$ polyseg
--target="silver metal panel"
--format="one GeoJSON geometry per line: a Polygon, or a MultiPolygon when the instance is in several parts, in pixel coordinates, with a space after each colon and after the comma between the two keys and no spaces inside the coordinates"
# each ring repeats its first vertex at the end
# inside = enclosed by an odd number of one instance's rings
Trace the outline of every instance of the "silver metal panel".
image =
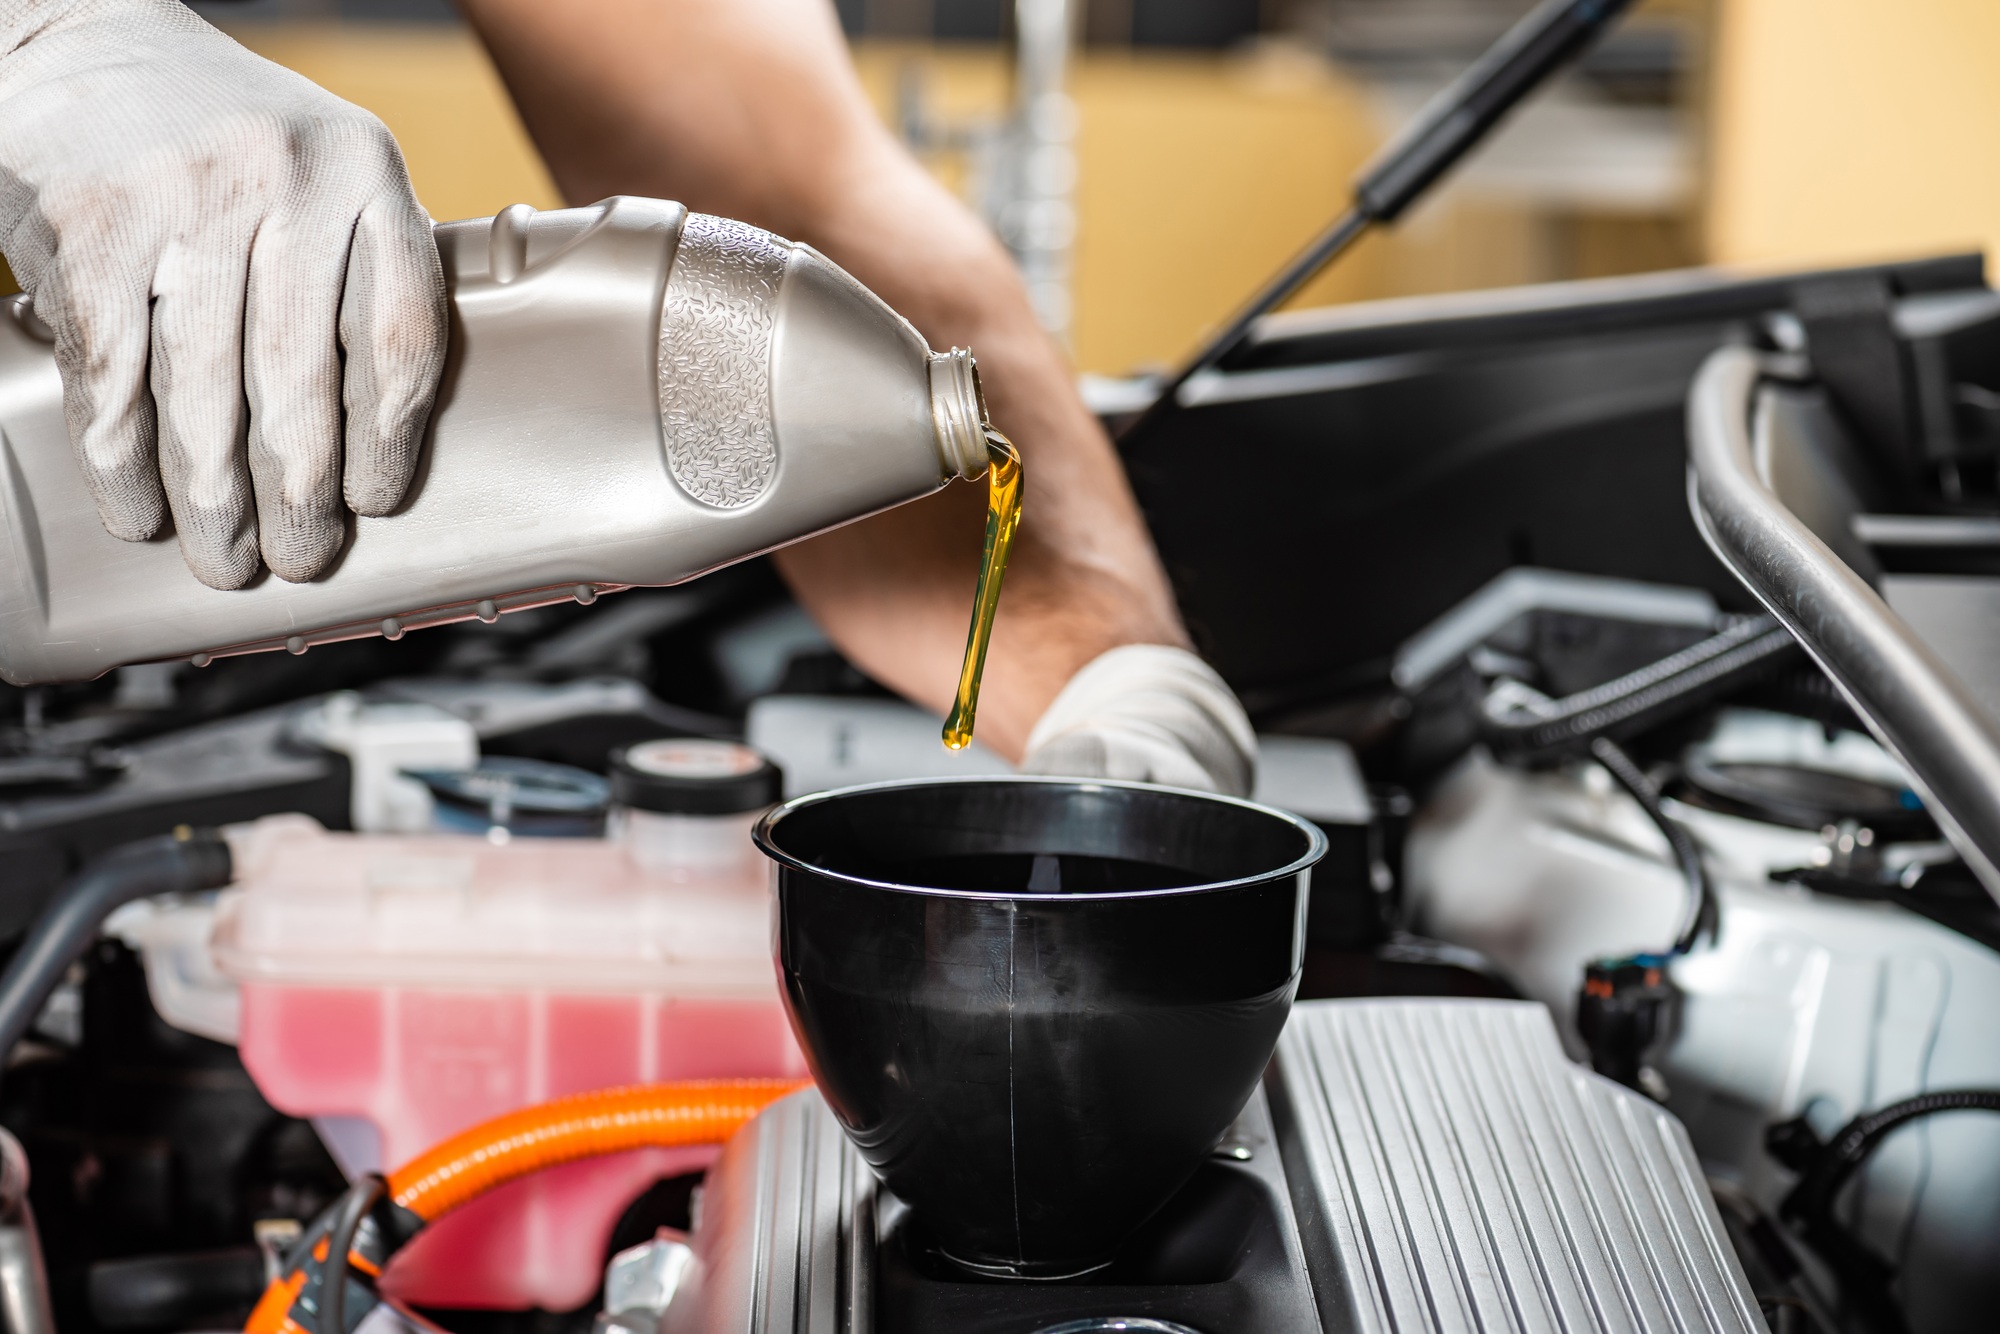
{"type": "MultiPolygon", "coordinates": [[[[1296,1007],[1276,1055],[1269,1091],[1256,1095],[1222,1147],[1225,1158],[1275,1191],[1286,1270],[1307,1273],[1326,1333],[1710,1331],[1744,1334],[1765,1329],[1679,1122],[1655,1104],[1571,1064],[1562,1054],[1548,1011],[1536,1003],[1436,1000],[1310,1002],[1296,1007]]],[[[696,1261],[661,1323],[661,1334],[874,1334],[875,1238],[895,1231],[903,1205],[882,1193],[813,1089],[778,1102],[735,1138],[705,1185],[692,1241],[696,1261]]],[[[1309,1316],[1285,1324],[1310,1329],[1309,1316]]]]}
{"type": "Polygon", "coordinates": [[[734,1139],[703,1187],[692,1243],[696,1258],[660,1323],[661,1334],[864,1334],[873,1327],[866,1305],[866,1287],[844,1271],[855,1256],[852,1222],[858,1207],[867,1206],[866,1242],[872,1243],[873,1179],[814,1090],[806,1089],[771,1106],[734,1139]]]}
{"type": "MultiPolygon", "coordinates": [[[[893,1235],[908,1212],[906,1204],[882,1191],[814,1089],[807,1089],[775,1104],[734,1138],[705,1184],[691,1242],[695,1255],[688,1274],[662,1317],[659,1334],[875,1334],[878,1237],[893,1235]]],[[[1272,1203],[1278,1239],[1269,1277],[1281,1281],[1290,1297],[1263,1295],[1262,1310],[1285,1309],[1285,1334],[1318,1334],[1309,1303],[1302,1295],[1310,1281],[1278,1154],[1267,1098],[1260,1088],[1226,1136],[1217,1157],[1260,1183],[1272,1203]]],[[[1032,1319],[1023,1330],[1052,1322],[1032,1319]]]]}
{"type": "Polygon", "coordinates": [[[1682,1127],[1666,1110],[1567,1061],[1546,1008],[1527,1002],[1374,1000],[1302,1003],[1282,1036],[1276,1064],[1280,1135],[1326,1328],[1404,1334],[1420,1331],[1761,1331],[1765,1330],[1682,1127]]]}

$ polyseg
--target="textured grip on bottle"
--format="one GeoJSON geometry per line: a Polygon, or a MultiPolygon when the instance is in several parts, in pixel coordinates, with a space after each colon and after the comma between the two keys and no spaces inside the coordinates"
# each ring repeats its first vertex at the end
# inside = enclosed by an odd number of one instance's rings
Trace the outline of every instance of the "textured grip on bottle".
{"type": "Polygon", "coordinates": [[[770,360],[778,295],[790,247],[776,236],[736,221],[690,212],[668,279],[661,315],[658,366],[659,405],[670,472],[680,487],[696,500],[719,509],[741,508],[761,496],[776,473],[777,444],[770,399],[770,360]]]}

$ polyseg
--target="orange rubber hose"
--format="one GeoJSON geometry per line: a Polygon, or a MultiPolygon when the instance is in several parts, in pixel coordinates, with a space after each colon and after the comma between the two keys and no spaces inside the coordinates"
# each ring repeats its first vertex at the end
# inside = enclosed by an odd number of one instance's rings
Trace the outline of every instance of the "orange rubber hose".
{"type": "MultiPolygon", "coordinates": [[[[626,1087],[580,1094],[501,1115],[466,1130],[412,1160],[387,1179],[391,1200],[427,1223],[497,1187],[548,1167],[643,1147],[684,1147],[723,1143],[769,1103],[811,1082],[760,1079],[700,1081],[626,1087]]],[[[308,1279],[302,1267],[271,1281],[245,1326],[246,1334],[311,1334],[292,1314],[308,1279]]],[[[375,1261],[351,1250],[346,1261],[372,1278],[380,1273],[375,1261]]],[[[326,1262],[328,1241],[322,1237],[312,1258],[326,1262]]]]}
{"type": "Polygon", "coordinates": [[[579,1094],[502,1115],[468,1129],[415,1158],[388,1177],[389,1193],[394,1202],[428,1222],[507,1182],[559,1164],[644,1147],[674,1147],[720,1144],[771,1102],[806,1085],[809,1081],[759,1079],[700,1081],[634,1086],[579,1094]]]}

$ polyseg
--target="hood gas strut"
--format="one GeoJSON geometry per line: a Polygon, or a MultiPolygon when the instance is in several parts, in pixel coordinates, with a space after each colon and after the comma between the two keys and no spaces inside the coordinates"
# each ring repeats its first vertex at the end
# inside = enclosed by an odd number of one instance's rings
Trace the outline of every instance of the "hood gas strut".
{"type": "Polygon", "coordinates": [[[1628,7],[1632,0],[1544,0],[1423,109],[1414,122],[1373,161],[1356,180],[1349,210],[1295,256],[1224,327],[1166,379],[1154,400],[1120,432],[1121,440],[1130,440],[1148,423],[1177,403],[1180,389],[1192,376],[1216,366],[1243,341],[1256,321],[1291,296],[1376,223],[1393,222],[1531,92],[1591,44],[1628,7]]]}

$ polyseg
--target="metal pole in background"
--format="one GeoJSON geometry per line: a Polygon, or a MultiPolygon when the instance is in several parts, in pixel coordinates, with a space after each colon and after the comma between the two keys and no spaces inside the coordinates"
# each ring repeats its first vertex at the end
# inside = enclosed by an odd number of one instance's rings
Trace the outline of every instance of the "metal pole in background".
{"type": "Polygon", "coordinates": [[[1059,339],[1066,338],[1071,318],[1071,257],[1076,231],[1074,190],[1077,172],[1075,151],[1076,111],[1065,85],[1079,8],[1078,0],[1015,0],[1015,22],[1017,38],[1015,103],[1002,164],[989,190],[987,214],[999,235],[1015,257],[1041,325],[1059,339]]]}

